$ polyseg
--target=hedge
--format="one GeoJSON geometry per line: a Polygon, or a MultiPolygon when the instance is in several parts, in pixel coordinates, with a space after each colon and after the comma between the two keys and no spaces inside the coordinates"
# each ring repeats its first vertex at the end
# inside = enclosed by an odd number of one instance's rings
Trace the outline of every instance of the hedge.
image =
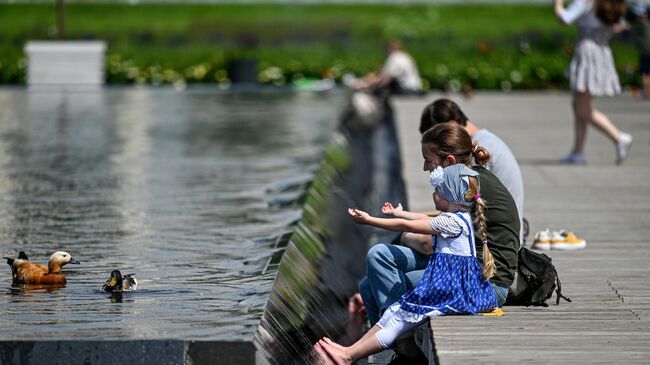
{"type": "MultiPolygon", "coordinates": [[[[66,32],[69,39],[103,39],[107,41],[106,74],[108,84],[158,84],[216,83],[226,86],[230,83],[227,66],[230,61],[242,58],[255,58],[258,62],[258,80],[263,83],[282,85],[307,79],[333,78],[337,80],[345,73],[363,74],[379,69],[385,56],[383,47],[387,40],[399,39],[416,60],[427,88],[464,89],[561,89],[567,87],[564,71],[569,62],[576,33],[575,27],[562,27],[555,20],[550,6],[512,4],[506,5],[363,5],[320,4],[316,5],[238,4],[67,4],[66,9],[66,32]]],[[[0,4],[0,84],[21,84],[25,82],[26,61],[23,49],[26,42],[33,39],[53,39],[56,32],[54,4],[0,4]]],[[[626,85],[638,84],[636,53],[624,36],[614,39],[613,47],[622,82],[626,85]]]]}

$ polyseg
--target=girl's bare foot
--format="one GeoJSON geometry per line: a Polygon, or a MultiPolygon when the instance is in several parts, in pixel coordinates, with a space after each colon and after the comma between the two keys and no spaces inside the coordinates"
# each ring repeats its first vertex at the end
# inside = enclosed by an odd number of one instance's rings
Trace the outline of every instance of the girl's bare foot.
{"type": "Polygon", "coordinates": [[[324,349],[327,354],[334,362],[333,363],[337,365],[351,365],[352,361],[346,353],[344,348],[339,345],[328,342],[322,339],[318,343],[322,349],[324,349]]]}

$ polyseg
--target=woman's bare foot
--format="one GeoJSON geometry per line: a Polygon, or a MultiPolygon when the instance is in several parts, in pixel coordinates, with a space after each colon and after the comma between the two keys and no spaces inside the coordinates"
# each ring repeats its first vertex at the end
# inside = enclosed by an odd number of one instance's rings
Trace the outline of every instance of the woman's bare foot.
{"type": "Polygon", "coordinates": [[[345,348],[339,345],[332,342],[328,342],[323,339],[321,339],[318,343],[322,349],[324,349],[328,356],[332,359],[334,364],[339,365],[348,365],[352,364],[352,360],[346,353],[345,348]]]}

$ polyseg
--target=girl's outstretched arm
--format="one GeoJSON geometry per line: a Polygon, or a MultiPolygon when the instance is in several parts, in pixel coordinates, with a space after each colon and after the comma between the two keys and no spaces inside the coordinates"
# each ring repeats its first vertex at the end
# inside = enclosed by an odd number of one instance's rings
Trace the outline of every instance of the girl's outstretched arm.
{"type": "Polygon", "coordinates": [[[424,213],[412,212],[404,210],[400,202],[397,206],[398,207],[394,207],[390,202],[386,202],[381,209],[382,213],[388,215],[392,215],[396,217],[405,219],[409,220],[426,219],[429,217],[424,213]]]}
{"type": "Polygon", "coordinates": [[[432,235],[436,235],[439,233],[431,228],[428,217],[424,219],[413,220],[409,220],[401,218],[380,218],[374,217],[363,211],[357,209],[349,208],[348,212],[352,218],[356,223],[369,225],[393,231],[402,231],[425,234],[432,235]]]}

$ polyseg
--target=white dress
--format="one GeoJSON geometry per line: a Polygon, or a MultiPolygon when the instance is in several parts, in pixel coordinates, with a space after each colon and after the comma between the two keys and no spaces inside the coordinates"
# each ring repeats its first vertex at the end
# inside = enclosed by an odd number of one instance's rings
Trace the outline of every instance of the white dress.
{"type": "Polygon", "coordinates": [[[571,4],[561,15],[562,20],[567,24],[575,23],[578,27],[579,37],[576,43],[572,60],[568,72],[572,91],[587,92],[595,96],[612,96],[621,93],[620,82],[614,64],[614,60],[608,43],[613,34],[612,27],[604,24],[596,17],[594,2],[590,0],[574,0],[571,4]]]}
{"type": "Polygon", "coordinates": [[[496,297],[491,282],[482,278],[482,266],[476,258],[473,227],[471,223],[472,219],[468,212],[445,213],[430,219],[430,224],[433,229],[440,232],[440,236],[433,236],[434,253],[431,257],[422,277],[415,287],[401,297],[398,302],[388,307],[377,324],[382,328],[389,327],[394,318],[403,321],[414,323],[421,323],[425,318],[453,314],[474,314],[482,312],[487,312],[497,307],[496,297]]]}

